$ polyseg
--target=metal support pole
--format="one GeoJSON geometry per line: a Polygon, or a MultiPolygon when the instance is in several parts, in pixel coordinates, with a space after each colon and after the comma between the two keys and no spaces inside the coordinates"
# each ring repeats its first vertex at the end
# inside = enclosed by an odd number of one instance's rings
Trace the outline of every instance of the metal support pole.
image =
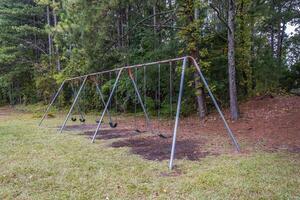
{"type": "Polygon", "coordinates": [[[150,126],[150,120],[148,114],[144,105],[140,94],[137,86],[135,82],[133,77],[130,75],[129,76],[132,82],[136,93],[138,97],[138,99],[141,105],[146,118],[147,124],[147,128],[151,127],[150,126]]]}
{"type": "Polygon", "coordinates": [[[115,82],[113,88],[111,92],[108,100],[106,104],[103,112],[102,113],[101,117],[99,121],[93,137],[92,142],[93,144],[95,140],[98,133],[99,128],[100,129],[105,113],[106,113],[110,103],[115,90],[119,80],[122,72],[123,70],[123,68],[121,68],[119,72],[115,82]]]}
{"type": "Polygon", "coordinates": [[[51,107],[57,98],[61,91],[65,83],[65,81],[63,81],[55,95],[51,101],[51,102],[48,106],[40,122],[39,121],[39,126],[41,126],[41,125],[48,113],[51,107]]]}
{"type": "Polygon", "coordinates": [[[236,148],[237,151],[240,152],[240,147],[236,139],[227,122],[216,100],[210,89],[206,80],[203,74],[202,73],[200,68],[198,64],[195,60],[194,58],[190,57],[192,60],[196,68],[199,73],[200,77],[202,80],[213,102],[223,122],[228,134],[236,148]]]}
{"type": "Polygon", "coordinates": [[[170,117],[172,120],[173,116],[172,118],[173,114],[173,86],[172,71],[172,64],[170,61],[169,68],[169,89],[170,97],[169,101],[170,105],[170,117]]]}
{"type": "Polygon", "coordinates": [[[77,102],[83,88],[85,84],[88,77],[89,76],[85,76],[85,77],[76,96],[70,109],[61,128],[60,131],[61,134],[63,130],[73,110],[75,105],[77,102]]]}
{"type": "Polygon", "coordinates": [[[170,160],[169,164],[169,168],[171,171],[173,167],[174,155],[175,157],[176,139],[177,133],[179,121],[180,112],[181,108],[181,103],[184,86],[184,82],[185,70],[187,61],[187,57],[185,57],[183,61],[181,77],[180,87],[177,106],[177,111],[175,121],[175,123],[173,135],[172,146],[170,160]]]}
{"type": "MultiPolygon", "coordinates": [[[[102,93],[99,87],[99,85],[97,82],[95,83],[97,92],[99,93],[100,99],[104,106],[106,105],[103,94],[102,93]]],[[[110,114],[109,109],[107,109],[107,113],[109,117],[110,122],[113,123],[113,121],[110,114]]]]}

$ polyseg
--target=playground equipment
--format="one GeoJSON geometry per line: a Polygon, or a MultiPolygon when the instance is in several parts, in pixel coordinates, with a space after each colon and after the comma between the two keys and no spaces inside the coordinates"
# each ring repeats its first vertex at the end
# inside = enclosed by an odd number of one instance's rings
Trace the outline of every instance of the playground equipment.
{"type": "MultiPolygon", "coordinates": [[[[98,92],[100,99],[100,100],[102,103],[104,107],[106,103],[105,104],[104,96],[101,91],[100,87],[99,86],[98,80],[97,78],[95,79],[91,79],[93,80],[95,84],[96,90],[98,92]]],[[[111,115],[108,109],[107,112],[107,113],[109,117],[109,124],[111,128],[116,128],[118,124],[113,122],[111,115]]],[[[99,123],[99,120],[96,120],[96,123],[99,123]]]]}
{"type": "MultiPolygon", "coordinates": [[[[186,69],[188,60],[195,69],[208,92],[208,93],[222,120],[230,138],[237,151],[240,151],[240,147],[225,118],[214,96],[211,91],[207,82],[198,64],[194,58],[190,56],[183,57],[147,63],[123,67],[105,71],[93,73],[85,75],[67,79],[63,81],[54,97],[48,106],[39,124],[40,126],[45,119],[51,107],[63,89],[66,83],[74,81],[82,82],[79,89],[75,94],[71,107],[63,122],[59,132],[62,133],[69,119],[88,80],[92,80],[95,84],[101,102],[104,106],[104,108],[97,123],[96,129],[92,138],[92,143],[94,142],[98,134],[101,134],[102,123],[106,113],[109,117],[111,128],[115,128],[119,125],[113,122],[109,110],[111,110],[110,106],[114,96],[117,98],[116,92],[121,76],[129,79],[136,95],[135,108],[135,113],[137,103],[139,103],[142,109],[146,121],[147,129],[153,132],[154,126],[153,128],[148,114],[146,105],[147,93],[146,89],[147,85],[147,71],[154,68],[156,66],[158,70],[157,92],[155,95],[155,102],[157,103],[157,107],[160,108],[161,100],[161,69],[162,65],[169,64],[169,71],[170,111],[170,117],[173,118],[173,98],[174,88],[172,72],[179,68],[179,67],[173,63],[183,62],[180,68],[180,79],[176,112],[174,125],[170,159],[169,164],[169,168],[172,169],[175,156],[176,142],[180,117],[183,92],[184,88],[186,69]],[[111,73],[117,73],[111,88],[109,96],[106,102],[101,91],[97,78],[102,75],[109,74],[111,80],[111,73]],[[143,99],[137,83],[137,70],[140,70],[143,69],[143,91],[143,99]]],[[[160,120],[160,109],[158,109],[157,116],[159,122],[160,120]]],[[[160,136],[164,137],[164,134],[159,133],[160,136]]]]}
{"type": "MultiPolygon", "coordinates": [[[[77,104],[77,109],[79,113],[79,121],[82,123],[84,123],[86,120],[84,116],[83,112],[80,106],[80,104],[77,104]]],[[[77,92],[72,82],[71,85],[71,89],[73,94],[73,98],[75,98],[77,94],[77,92]]],[[[77,119],[77,118],[76,116],[72,116],[71,119],[74,123],[77,119]]]]}

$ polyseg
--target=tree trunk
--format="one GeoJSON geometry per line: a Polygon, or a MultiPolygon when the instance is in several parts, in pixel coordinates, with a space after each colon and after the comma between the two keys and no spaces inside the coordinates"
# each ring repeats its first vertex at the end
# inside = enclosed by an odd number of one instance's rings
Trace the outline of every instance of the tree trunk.
{"type": "Polygon", "coordinates": [[[124,18],[126,18],[124,9],[122,7],[120,10],[120,19],[121,25],[120,23],[121,29],[121,47],[125,47],[125,40],[124,36],[125,32],[125,25],[126,19],[124,18]]]}
{"type": "Polygon", "coordinates": [[[129,14],[130,8],[128,5],[126,8],[126,20],[127,34],[127,38],[126,36],[127,42],[127,49],[129,49],[130,45],[130,32],[128,32],[129,28],[129,14]]]}
{"type": "Polygon", "coordinates": [[[168,0],[167,3],[169,9],[172,9],[172,0],[168,0]]]}
{"type": "Polygon", "coordinates": [[[233,120],[237,120],[239,116],[238,106],[237,97],[236,78],[235,57],[235,40],[234,36],[235,30],[234,26],[235,24],[235,0],[228,0],[229,2],[228,17],[228,67],[229,83],[230,103],[230,107],[231,117],[233,120]]]}
{"type": "MultiPolygon", "coordinates": [[[[56,61],[57,71],[61,71],[61,66],[59,54],[59,49],[57,45],[55,45],[55,51],[56,61]]],[[[57,24],[57,16],[55,10],[55,9],[54,7],[52,11],[53,15],[54,25],[56,28],[57,24]]],[[[53,0],[53,4],[55,4],[55,0],[53,0]]]]}
{"type": "Polygon", "coordinates": [[[117,12],[117,24],[116,22],[117,30],[117,38],[118,48],[121,48],[121,36],[122,38],[121,31],[122,28],[121,17],[119,9],[117,12]]]}
{"type": "Polygon", "coordinates": [[[153,5],[153,16],[154,14],[153,21],[154,33],[156,36],[156,30],[157,22],[156,9],[156,5],[153,5]]]}
{"type": "Polygon", "coordinates": [[[271,48],[272,54],[274,57],[274,27],[272,23],[271,25],[271,48]]]}
{"type": "MultiPolygon", "coordinates": [[[[272,19],[271,26],[271,49],[273,57],[275,58],[275,53],[274,46],[275,48],[274,41],[275,43],[274,38],[274,23],[272,19]]],[[[272,1],[272,11],[275,12],[275,8],[274,1],[272,1]]]]}
{"type": "Polygon", "coordinates": [[[277,41],[278,39],[277,48],[277,55],[278,63],[281,64],[282,60],[282,49],[284,37],[285,32],[286,28],[286,23],[284,20],[282,23],[282,27],[281,25],[281,21],[279,24],[279,28],[278,37],[277,41]]]}
{"type": "Polygon", "coordinates": [[[250,20],[251,34],[251,40],[250,57],[250,64],[252,76],[251,77],[251,82],[252,86],[251,91],[253,91],[254,90],[256,86],[255,77],[253,74],[254,67],[255,55],[255,47],[254,43],[255,35],[255,17],[252,13],[250,20]]]}
{"type": "MultiPolygon", "coordinates": [[[[38,57],[39,52],[37,51],[39,51],[36,47],[35,49],[35,63],[38,63],[39,59],[39,55],[38,57]]],[[[38,46],[37,43],[37,35],[38,34],[34,33],[34,43],[35,47],[38,46]]],[[[36,16],[34,16],[33,19],[34,23],[34,27],[36,27],[36,16]]]]}
{"type": "MultiPolygon", "coordinates": [[[[48,34],[48,45],[49,51],[48,49],[49,58],[50,66],[52,62],[51,63],[52,51],[52,39],[50,31],[48,34]]],[[[47,20],[47,22],[49,27],[51,26],[50,15],[50,9],[48,5],[46,8],[47,20]]]]}
{"type": "MultiPolygon", "coordinates": [[[[205,117],[207,112],[206,111],[205,100],[205,96],[204,89],[201,85],[200,78],[199,79],[199,74],[196,72],[194,72],[194,80],[196,92],[196,99],[198,107],[198,111],[200,119],[206,118],[205,117]]],[[[194,10],[194,22],[197,23],[196,21],[199,19],[199,10],[200,9],[196,8],[194,10]]],[[[192,55],[196,60],[198,62],[200,58],[199,59],[199,54],[197,49],[196,51],[192,52],[192,55]]],[[[196,29],[196,31],[200,31],[200,27],[199,29],[196,29]]]]}
{"type": "Polygon", "coordinates": [[[196,91],[196,98],[198,107],[198,111],[200,119],[202,119],[206,117],[207,112],[205,104],[205,94],[204,89],[201,85],[199,75],[196,71],[194,74],[194,80],[196,91]]]}

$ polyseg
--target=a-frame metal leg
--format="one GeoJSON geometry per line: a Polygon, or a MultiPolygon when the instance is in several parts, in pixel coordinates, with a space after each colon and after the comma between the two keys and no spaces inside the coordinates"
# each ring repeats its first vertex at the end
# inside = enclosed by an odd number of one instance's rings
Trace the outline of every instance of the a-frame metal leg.
{"type": "Polygon", "coordinates": [[[44,113],[44,114],[40,122],[39,121],[39,126],[41,126],[41,124],[42,124],[50,109],[53,104],[57,98],[63,88],[63,87],[65,83],[65,81],[63,81],[55,95],[51,101],[51,102],[48,106],[45,112],[44,113]]]}
{"type": "Polygon", "coordinates": [[[75,105],[76,105],[77,102],[83,88],[84,88],[86,81],[88,77],[89,76],[85,76],[83,81],[77,94],[69,111],[66,117],[60,130],[60,132],[61,134],[63,130],[73,110],[75,105]]]}
{"type": "Polygon", "coordinates": [[[194,64],[199,74],[201,79],[205,86],[216,108],[223,122],[228,134],[232,141],[235,146],[235,147],[238,152],[240,151],[240,147],[235,137],[226,120],[215,98],[211,91],[207,82],[203,74],[202,73],[200,68],[197,62],[192,58],[194,64]]]}
{"type": "Polygon", "coordinates": [[[146,120],[147,124],[147,128],[151,127],[150,126],[150,121],[149,116],[147,112],[143,102],[137,86],[133,77],[132,74],[129,74],[129,76],[133,84],[135,91],[136,95],[137,94],[139,102],[140,103],[144,113],[146,120]]]}
{"type": "MultiPolygon", "coordinates": [[[[106,103],[104,99],[104,97],[99,87],[99,85],[96,81],[95,83],[96,89],[99,94],[101,102],[102,102],[105,107],[106,103]]],[[[114,124],[113,123],[113,121],[111,115],[109,111],[109,109],[107,109],[107,113],[109,117],[110,123],[114,124]]]]}
{"type": "Polygon", "coordinates": [[[123,70],[123,68],[121,69],[120,70],[117,77],[112,90],[110,94],[109,98],[105,106],[104,111],[103,111],[99,121],[93,137],[92,142],[93,144],[95,140],[98,133],[99,128],[100,129],[104,116],[108,109],[108,107],[111,101],[113,95],[115,91],[117,85],[119,81],[121,74],[123,70]]]}
{"type": "MultiPolygon", "coordinates": [[[[78,102],[76,105],[80,116],[80,119],[84,120],[85,118],[80,106],[78,102]]],[[[72,91],[75,95],[74,94],[75,98],[77,96],[77,92],[72,86],[72,91]]]]}
{"type": "Polygon", "coordinates": [[[169,166],[170,171],[173,167],[173,163],[175,155],[176,142],[176,138],[178,129],[180,113],[181,109],[181,102],[183,93],[184,85],[185,67],[186,69],[187,58],[184,58],[182,67],[181,78],[179,94],[178,96],[177,109],[175,121],[175,124],[173,134],[172,146],[170,159],[169,166]]]}

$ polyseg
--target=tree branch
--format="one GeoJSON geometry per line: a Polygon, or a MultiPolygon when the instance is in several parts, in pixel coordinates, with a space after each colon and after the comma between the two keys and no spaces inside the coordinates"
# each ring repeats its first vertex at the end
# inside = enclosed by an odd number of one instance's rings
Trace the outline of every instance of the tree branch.
{"type": "Polygon", "coordinates": [[[116,38],[116,42],[112,42],[114,43],[109,46],[109,47],[105,49],[105,52],[103,56],[108,52],[108,50],[112,48],[113,46],[117,44],[117,41],[123,39],[128,36],[128,34],[132,32],[138,25],[143,24],[143,22],[144,22],[154,17],[155,16],[162,15],[170,13],[175,13],[176,9],[177,11],[177,6],[175,9],[166,11],[165,12],[161,12],[159,13],[153,14],[141,20],[134,25],[129,29],[128,29],[126,34],[123,35],[117,39],[116,38]]]}
{"type": "Polygon", "coordinates": [[[30,41],[20,38],[19,39],[19,40],[24,42],[32,47],[41,51],[42,53],[47,54],[43,49],[38,46],[34,44],[30,41]]]}
{"type": "Polygon", "coordinates": [[[164,28],[168,28],[182,30],[186,30],[186,28],[182,27],[177,27],[165,25],[156,25],[156,26],[148,24],[143,23],[142,25],[147,27],[151,27],[164,28]]]}
{"type": "Polygon", "coordinates": [[[219,10],[211,3],[210,6],[217,14],[217,15],[221,22],[225,25],[228,30],[232,33],[232,31],[228,25],[228,23],[221,15],[219,10]]]}

